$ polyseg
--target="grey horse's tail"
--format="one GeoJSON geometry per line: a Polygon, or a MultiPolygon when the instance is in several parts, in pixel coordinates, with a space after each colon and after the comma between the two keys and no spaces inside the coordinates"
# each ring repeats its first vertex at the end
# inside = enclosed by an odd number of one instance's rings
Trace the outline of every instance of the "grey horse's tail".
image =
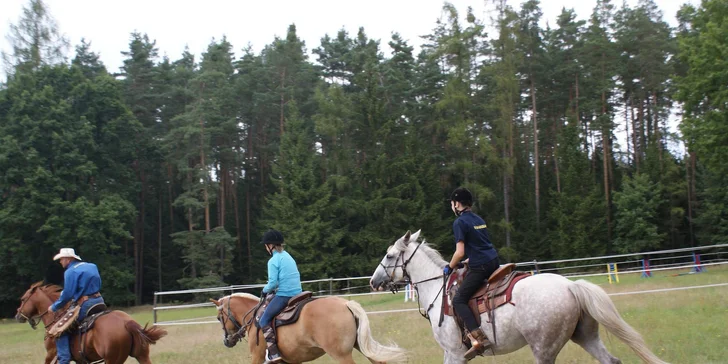
{"type": "Polygon", "coordinates": [[[596,285],[584,280],[579,280],[568,286],[570,290],[575,297],[581,309],[593,317],[596,321],[605,326],[608,331],[616,336],[627,345],[645,362],[651,364],[668,364],[659,358],[648,348],[641,335],[622,319],[613,303],[605,291],[596,285]]]}
{"type": "Polygon", "coordinates": [[[407,361],[407,351],[394,345],[392,346],[384,346],[373,339],[370,329],[369,322],[366,312],[358,302],[354,301],[348,301],[346,305],[357,321],[357,341],[359,349],[363,355],[372,360],[378,362],[393,362],[395,363],[407,361]]]}

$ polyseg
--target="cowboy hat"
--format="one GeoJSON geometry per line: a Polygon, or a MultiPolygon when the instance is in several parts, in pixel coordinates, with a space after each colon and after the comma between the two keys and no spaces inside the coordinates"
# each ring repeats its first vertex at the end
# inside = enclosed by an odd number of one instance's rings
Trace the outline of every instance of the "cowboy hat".
{"type": "Polygon", "coordinates": [[[61,248],[59,253],[58,254],[54,256],[53,261],[57,260],[61,258],[68,257],[74,258],[77,260],[82,260],[79,256],[75,254],[75,252],[73,248],[61,248]]]}

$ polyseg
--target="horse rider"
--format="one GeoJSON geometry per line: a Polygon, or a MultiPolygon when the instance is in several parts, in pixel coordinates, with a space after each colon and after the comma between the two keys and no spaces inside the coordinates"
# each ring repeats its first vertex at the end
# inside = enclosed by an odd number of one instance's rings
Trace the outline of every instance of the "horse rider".
{"type": "Polygon", "coordinates": [[[484,352],[491,344],[482,330],[478,325],[472,312],[468,306],[468,302],[473,295],[499,266],[498,253],[491,242],[486,223],[481,217],[471,211],[473,200],[472,194],[468,189],[461,187],[454,190],[451,195],[451,208],[457,217],[453,224],[454,239],[456,244],[456,250],[449,264],[443,268],[443,273],[447,276],[460,264],[463,257],[468,259],[469,270],[453,299],[453,306],[456,314],[464,321],[472,347],[465,353],[465,358],[469,360],[484,352]]]}
{"type": "MultiPolygon", "coordinates": [[[[60,260],[60,264],[65,268],[64,279],[64,287],[59,298],[48,308],[49,312],[56,312],[61,309],[70,301],[80,303],[80,310],[77,319],[78,322],[82,321],[91,307],[95,305],[105,303],[100,294],[101,284],[101,279],[96,265],[92,263],[82,261],[72,248],[62,248],[58,254],[54,256],[53,261],[60,260]]],[[[56,346],[57,350],[58,364],[69,364],[72,358],[70,348],[69,334],[65,332],[56,339],[56,346]]]]}
{"type": "Polygon", "coordinates": [[[272,321],[287,305],[290,299],[302,292],[300,274],[295,261],[288,252],[284,251],[284,237],[280,231],[272,229],[265,233],[261,242],[271,257],[267,263],[268,275],[268,284],[263,288],[261,296],[273,293],[274,295],[259,320],[259,327],[262,327],[267,345],[266,356],[267,361],[271,363],[279,363],[283,360],[277,347],[275,333],[271,325],[272,321]]]}

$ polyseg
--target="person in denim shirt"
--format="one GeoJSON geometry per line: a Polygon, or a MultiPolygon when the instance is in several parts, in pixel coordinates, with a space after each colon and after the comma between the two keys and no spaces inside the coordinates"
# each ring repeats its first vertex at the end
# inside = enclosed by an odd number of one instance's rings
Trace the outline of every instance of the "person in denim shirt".
{"type": "MultiPolygon", "coordinates": [[[[66,269],[64,275],[64,287],[59,298],[48,309],[49,312],[56,312],[61,309],[70,301],[76,302],[85,297],[88,297],[81,305],[77,321],[81,321],[85,318],[89,308],[104,301],[100,294],[101,284],[101,280],[99,272],[95,264],[83,261],[75,252],[73,248],[62,248],[58,254],[54,257],[54,260],[60,260],[61,265],[66,269]]],[[[69,337],[69,333],[63,333],[56,341],[57,355],[59,364],[67,364],[71,362],[71,357],[69,337]]]]}
{"type": "Polygon", "coordinates": [[[284,239],[282,233],[276,230],[271,229],[265,233],[261,242],[265,246],[267,251],[271,256],[267,264],[268,272],[268,282],[262,291],[262,296],[274,293],[273,297],[260,318],[259,323],[263,330],[267,345],[267,350],[266,354],[268,362],[273,363],[278,363],[283,362],[276,344],[275,333],[271,325],[273,318],[286,307],[290,299],[298,294],[302,293],[300,274],[295,261],[288,252],[284,251],[284,239]]]}

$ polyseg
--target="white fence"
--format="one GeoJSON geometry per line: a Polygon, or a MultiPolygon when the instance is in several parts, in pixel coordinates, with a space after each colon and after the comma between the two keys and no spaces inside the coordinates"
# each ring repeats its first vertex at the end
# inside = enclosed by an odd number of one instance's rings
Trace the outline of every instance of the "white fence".
{"type": "MultiPolygon", "coordinates": [[[[698,273],[707,269],[706,267],[728,264],[728,244],[715,245],[638,253],[558,260],[521,262],[516,264],[519,270],[530,271],[534,274],[543,273],[557,273],[572,278],[582,277],[611,276],[616,278],[620,275],[640,273],[644,277],[651,277],[653,272],[689,270],[678,274],[698,273]],[[608,264],[612,264],[616,272],[606,270],[608,264]],[[570,263],[589,262],[589,264],[570,265],[570,263]],[[673,255],[687,252],[691,254],[673,255]],[[602,263],[592,263],[590,262],[602,261],[602,263]],[[653,266],[652,262],[660,262],[653,266]],[[643,259],[633,259],[639,256],[643,259]]],[[[203,293],[218,293],[227,294],[238,291],[261,289],[265,284],[243,284],[209,288],[155,292],[154,299],[153,316],[155,324],[170,325],[185,325],[215,323],[214,316],[191,319],[158,322],[156,314],[161,311],[215,306],[211,302],[197,303],[169,304],[162,306],[159,302],[163,296],[182,295],[191,295],[203,293]]],[[[345,297],[353,297],[367,295],[392,294],[391,292],[370,292],[368,282],[370,276],[331,278],[302,281],[305,290],[311,291],[318,296],[335,295],[345,297]],[[352,282],[363,282],[357,285],[352,285],[352,282]],[[355,293],[363,290],[368,292],[355,293]],[[346,282],[345,286],[340,282],[346,282]]],[[[411,311],[416,309],[368,312],[368,314],[403,312],[411,311]]],[[[403,291],[405,302],[414,298],[408,289],[403,291]]],[[[661,292],[665,290],[620,293],[615,295],[661,292]]],[[[705,288],[709,286],[696,286],[678,289],[705,288]]],[[[728,283],[710,286],[724,286],[728,283]]]]}

